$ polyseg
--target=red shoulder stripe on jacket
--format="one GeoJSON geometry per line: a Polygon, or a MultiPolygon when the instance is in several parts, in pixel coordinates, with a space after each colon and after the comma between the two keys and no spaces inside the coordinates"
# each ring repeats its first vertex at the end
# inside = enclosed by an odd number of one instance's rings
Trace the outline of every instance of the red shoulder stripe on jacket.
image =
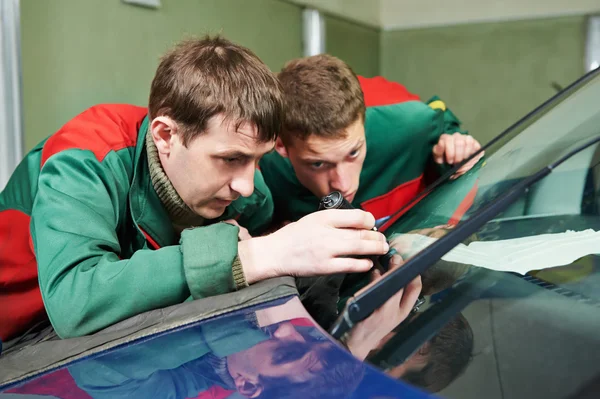
{"type": "Polygon", "coordinates": [[[229,390],[218,385],[213,385],[205,391],[201,392],[195,397],[192,399],[224,399],[237,392],[233,390],[229,390]]]}
{"type": "Polygon", "coordinates": [[[46,374],[27,383],[11,389],[5,392],[10,393],[26,395],[45,395],[40,397],[47,395],[63,399],[93,399],[87,392],[79,388],[66,367],[46,374]]]}
{"type": "Polygon", "coordinates": [[[407,204],[420,192],[424,190],[425,186],[423,175],[420,176],[410,181],[400,184],[389,192],[361,203],[361,207],[366,211],[372,213],[376,220],[389,216],[393,214],[407,204]]]}
{"type": "Polygon", "coordinates": [[[110,151],[115,151],[136,145],[139,127],[147,113],[146,108],[122,104],[107,104],[92,107],[75,117],[47,140],[42,151],[41,166],[53,155],[68,149],[79,149],[92,151],[96,157],[101,162],[110,151]]]}
{"type": "Polygon", "coordinates": [[[7,340],[12,338],[20,331],[25,329],[46,316],[41,294],[38,284],[37,267],[36,259],[32,249],[29,226],[30,226],[30,216],[20,211],[9,209],[0,212],[0,338],[7,340]]]}
{"type": "Polygon", "coordinates": [[[359,76],[358,78],[364,95],[365,107],[381,106],[394,104],[411,101],[420,101],[420,98],[416,95],[410,92],[402,85],[398,83],[389,81],[381,76],[370,78],[366,78],[359,76]]]}

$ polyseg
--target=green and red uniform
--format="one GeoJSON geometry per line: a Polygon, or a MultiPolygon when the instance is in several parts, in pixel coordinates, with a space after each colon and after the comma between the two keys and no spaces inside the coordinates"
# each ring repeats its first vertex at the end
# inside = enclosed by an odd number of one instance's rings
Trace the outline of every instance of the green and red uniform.
{"type": "MultiPolygon", "coordinates": [[[[432,149],[443,133],[452,133],[460,131],[460,122],[450,110],[437,98],[430,100],[428,104],[421,102],[419,97],[407,91],[405,87],[397,83],[388,81],[382,77],[368,78],[359,77],[366,107],[365,127],[367,152],[360,178],[358,190],[352,204],[372,213],[377,220],[385,220],[409,202],[431,182],[439,173],[433,161],[432,149]]],[[[279,220],[296,220],[318,209],[319,200],[299,182],[288,159],[280,156],[277,152],[271,152],[261,160],[260,167],[266,182],[272,193],[275,204],[275,217],[279,220]]]]}
{"type": "MultiPolygon", "coordinates": [[[[178,236],[151,182],[145,148],[145,137],[148,127],[147,109],[128,105],[100,105],[83,112],[31,151],[17,168],[0,196],[0,338],[7,341],[48,318],[60,337],[70,337],[88,334],[139,313],[185,301],[188,297],[198,298],[225,293],[235,289],[231,265],[237,254],[238,227],[210,220],[207,226],[185,230],[178,236]]],[[[259,171],[255,175],[255,191],[251,197],[239,199],[230,205],[220,219],[235,218],[253,233],[269,224],[273,208],[272,199],[259,171]]]]}

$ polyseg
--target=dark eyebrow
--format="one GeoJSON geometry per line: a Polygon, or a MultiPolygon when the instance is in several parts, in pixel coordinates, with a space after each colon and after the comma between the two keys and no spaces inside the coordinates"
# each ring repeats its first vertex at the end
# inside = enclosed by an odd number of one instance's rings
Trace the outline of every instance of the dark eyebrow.
{"type": "Polygon", "coordinates": [[[306,163],[314,164],[312,163],[329,163],[326,161],[321,159],[313,158],[307,158],[302,160],[306,163]]]}
{"type": "Polygon", "coordinates": [[[247,153],[237,150],[226,150],[215,154],[219,157],[224,158],[253,158],[255,155],[251,153],[247,153]]]}

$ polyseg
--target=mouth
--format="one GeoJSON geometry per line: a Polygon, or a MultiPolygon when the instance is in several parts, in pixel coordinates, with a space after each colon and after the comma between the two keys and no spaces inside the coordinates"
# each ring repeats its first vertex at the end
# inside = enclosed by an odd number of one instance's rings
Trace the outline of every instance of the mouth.
{"type": "Polygon", "coordinates": [[[313,353],[311,353],[308,357],[305,365],[306,370],[310,372],[316,372],[319,367],[318,366],[320,365],[320,361],[318,357],[313,353]]]}
{"type": "Polygon", "coordinates": [[[217,204],[227,206],[231,204],[235,199],[223,199],[217,198],[214,200],[217,204]]]}
{"type": "Polygon", "coordinates": [[[346,199],[351,202],[353,200],[354,196],[356,193],[356,191],[355,191],[348,193],[344,193],[343,196],[346,199]]]}

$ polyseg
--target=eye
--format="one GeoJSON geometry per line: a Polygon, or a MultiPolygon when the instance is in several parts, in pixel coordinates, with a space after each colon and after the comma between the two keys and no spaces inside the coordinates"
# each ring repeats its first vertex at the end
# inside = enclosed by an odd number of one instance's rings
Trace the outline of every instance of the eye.
{"type": "Polygon", "coordinates": [[[242,157],[225,157],[223,158],[222,158],[225,163],[230,164],[242,164],[246,159],[242,157]]]}
{"type": "Polygon", "coordinates": [[[319,169],[323,167],[324,163],[325,162],[314,162],[310,164],[313,169],[319,169]]]}
{"type": "Polygon", "coordinates": [[[360,150],[358,149],[356,149],[349,153],[349,157],[351,158],[355,158],[360,154],[360,150]]]}
{"type": "Polygon", "coordinates": [[[288,342],[281,345],[274,350],[272,357],[272,365],[280,365],[290,363],[298,360],[305,356],[310,350],[310,347],[306,343],[292,342],[288,342]]]}

